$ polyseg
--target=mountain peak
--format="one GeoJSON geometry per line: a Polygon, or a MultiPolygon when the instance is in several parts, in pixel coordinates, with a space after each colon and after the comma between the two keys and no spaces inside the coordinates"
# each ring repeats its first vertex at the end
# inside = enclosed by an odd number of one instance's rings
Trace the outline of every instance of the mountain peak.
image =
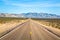
{"type": "Polygon", "coordinates": [[[0,17],[20,17],[31,18],[60,18],[60,15],[53,14],[43,13],[36,13],[28,12],[30,13],[26,13],[16,14],[3,14],[5,13],[2,14],[1,12],[0,17]]]}

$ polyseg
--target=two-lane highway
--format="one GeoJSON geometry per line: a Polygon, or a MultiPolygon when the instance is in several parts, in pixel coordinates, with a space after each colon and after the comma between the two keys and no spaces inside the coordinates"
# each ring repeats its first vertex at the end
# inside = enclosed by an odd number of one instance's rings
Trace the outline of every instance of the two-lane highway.
{"type": "Polygon", "coordinates": [[[32,21],[31,19],[25,22],[25,23],[18,27],[13,30],[2,37],[1,36],[0,40],[60,40],[60,37],[56,36],[56,35],[49,31],[39,24],[34,21],[32,21]]]}

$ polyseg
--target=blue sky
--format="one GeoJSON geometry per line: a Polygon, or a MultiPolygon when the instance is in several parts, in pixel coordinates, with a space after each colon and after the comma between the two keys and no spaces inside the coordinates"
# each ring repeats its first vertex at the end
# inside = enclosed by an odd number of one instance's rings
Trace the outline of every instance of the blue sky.
{"type": "Polygon", "coordinates": [[[41,13],[39,12],[47,13],[56,14],[60,15],[60,0],[0,0],[0,13],[17,13],[15,14],[21,13],[34,12],[41,13]]]}

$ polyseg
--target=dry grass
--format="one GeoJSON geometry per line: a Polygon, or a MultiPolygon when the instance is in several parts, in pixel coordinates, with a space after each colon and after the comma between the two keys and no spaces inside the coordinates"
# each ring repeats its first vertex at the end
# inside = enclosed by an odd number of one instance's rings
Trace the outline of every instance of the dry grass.
{"type": "Polygon", "coordinates": [[[54,27],[60,29],[60,19],[36,19],[34,20],[41,22],[39,23],[43,24],[47,26],[54,27]]]}
{"type": "Polygon", "coordinates": [[[25,22],[25,19],[21,19],[13,18],[0,18],[0,37],[6,33],[10,31],[9,30],[13,29],[15,27],[23,22],[25,22]]]}

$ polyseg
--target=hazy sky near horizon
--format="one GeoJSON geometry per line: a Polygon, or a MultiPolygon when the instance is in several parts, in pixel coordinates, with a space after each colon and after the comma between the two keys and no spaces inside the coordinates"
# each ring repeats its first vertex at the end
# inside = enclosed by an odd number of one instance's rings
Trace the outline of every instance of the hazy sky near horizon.
{"type": "Polygon", "coordinates": [[[21,13],[34,12],[41,13],[39,12],[47,13],[56,14],[60,15],[60,0],[0,0],[0,13],[21,13]]]}

